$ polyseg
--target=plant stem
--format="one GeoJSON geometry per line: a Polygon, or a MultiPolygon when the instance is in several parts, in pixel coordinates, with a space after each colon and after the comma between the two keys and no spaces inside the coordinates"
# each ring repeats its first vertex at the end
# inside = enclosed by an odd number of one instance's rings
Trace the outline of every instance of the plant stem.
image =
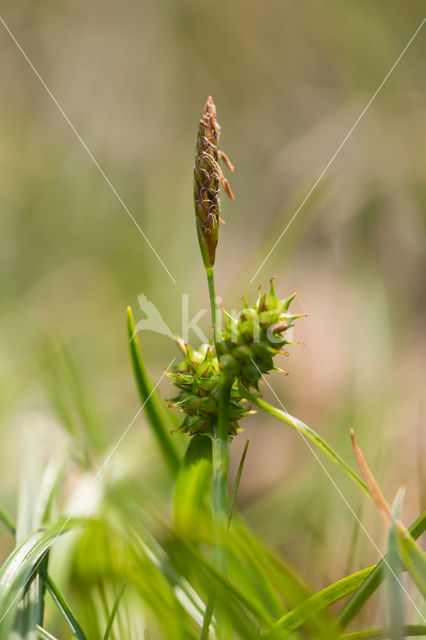
{"type": "MultiPolygon", "coordinates": [[[[223,573],[227,574],[227,565],[225,544],[227,532],[228,510],[228,496],[227,481],[229,461],[229,410],[231,391],[234,379],[224,377],[220,390],[219,400],[217,430],[212,440],[212,508],[214,535],[213,561],[217,569],[223,573]]],[[[218,356],[217,342],[218,338],[216,296],[215,291],[214,266],[206,267],[211,313],[211,317],[216,354],[218,356]]],[[[201,633],[201,639],[208,638],[210,622],[216,600],[223,601],[223,598],[216,598],[210,595],[207,605],[201,633]]],[[[221,615],[217,616],[217,638],[228,638],[227,622],[223,620],[221,615]]]]}
{"type": "MultiPolygon", "coordinates": [[[[228,434],[230,397],[233,379],[225,378],[221,387],[219,402],[219,409],[217,431],[213,439],[212,454],[212,473],[213,523],[215,544],[213,558],[216,568],[224,574],[227,574],[226,542],[228,513],[228,500],[227,479],[229,460],[229,445],[228,434]]],[[[217,632],[218,638],[228,638],[227,625],[220,614],[216,614],[217,622],[217,632]]],[[[219,597],[219,604],[225,605],[224,599],[219,597]]]]}
{"type": "Polygon", "coordinates": [[[208,285],[210,304],[212,325],[214,338],[215,345],[217,341],[217,313],[216,298],[215,289],[214,270],[214,266],[206,268],[206,272],[208,285]]]}
{"type": "Polygon", "coordinates": [[[220,562],[222,570],[226,569],[223,556],[223,540],[226,530],[228,501],[227,480],[229,457],[228,424],[229,426],[229,407],[230,397],[233,379],[225,378],[220,390],[218,423],[217,427],[217,431],[213,439],[212,457],[213,473],[213,512],[215,532],[216,553],[216,557],[220,562]]]}
{"type": "Polygon", "coordinates": [[[209,636],[209,630],[215,603],[215,598],[211,595],[208,599],[203,619],[202,630],[201,628],[200,640],[208,640],[209,636]]]}

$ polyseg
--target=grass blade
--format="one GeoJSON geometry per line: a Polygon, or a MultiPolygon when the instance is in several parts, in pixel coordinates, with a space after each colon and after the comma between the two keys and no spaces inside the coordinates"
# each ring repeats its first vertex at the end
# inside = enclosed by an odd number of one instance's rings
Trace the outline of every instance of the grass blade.
{"type": "Polygon", "coordinates": [[[19,545],[13,550],[4,563],[0,570],[0,640],[7,640],[10,626],[13,621],[13,613],[17,606],[20,592],[29,581],[34,570],[50,547],[57,536],[71,528],[73,523],[69,521],[65,528],[63,523],[59,522],[44,530],[39,530],[32,533],[19,545]]]}
{"type": "Polygon", "coordinates": [[[415,583],[424,598],[426,598],[426,558],[424,553],[407,530],[398,521],[395,526],[397,540],[396,542],[400,559],[415,583]]]}
{"type": "Polygon", "coordinates": [[[16,533],[16,529],[14,524],[12,520],[6,511],[1,507],[0,508],[0,519],[3,523],[8,529],[14,537],[16,533]]]}
{"type": "Polygon", "coordinates": [[[241,479],[243,469],[250,441],[250,439],[247,439],[240,461],[233,489],[231,494],[229,507],[228,512],[228,529],[230,528],[233,511],[241,479]]]}
{"type": "MultiPolygon", "coordinates": [[[[281,628],[289,631],[293,631],[299,628],[315,614],[357,590],[364,594],[365,599],[361,604],[358,599],[353,599],[359,607],[354,613],[352,607],[348,609],[348,613],[341,612],[337,618],[341,628],[349,622],[348,616],[352,615],[351,619],[358,612],[362,605],[372,594],[386,576],[386,570],[390,555],[386,555],[384,560],[374,566],[359,571],[336,582],[310,597],[294,609],[275,622],[271,630],[281,628]],[[362,590],[368,584],[370,587],[365,594],[362,590]]],[[[412,535],[419,537],[426,528],[426,514],[422,515],[410,528],[412,535]]],[[[265,637],[269,637],[267,633],[265,637]]]]}
{"type": "Polygon", "coordinates": [[[67,622],[74,636],[78,640],[87,640],[86,636],[64,597],[50,576],[45,571],[41,571],[41,575],[44,583],[51,596],[67,622]]]}
{"type": "MultiPolygon", "coordinates": [[[[34,529],[40,525],[38,510],[41,476],[41,452],[39,443],[32,433],[28,433],[25,439],[21,478],[18,503],[18,515],[16,529],[16,540],[17,544],[21,543],[34,529]]],[[[44,590],[37,571],[25,586],[24,592],[18,603],[13,629],[13,634],[18,638],[24,639],[36,635],[36,626],[43,623],[44,607],[44,590]]]]}
{"type": "Polygon", "coordinates": [[[244,584],[245,591],[250,590],[257,602],[261,604],[266,614],[270,617],[271,621],[278,619],[283,615],[284,611],[283,599],[294,607],[306,600],[312,595],[313,590],[307,583],[303,581],[294,569],[284,562],[283,558],[266,547],[264,543],[260,542],[247,526],[240,519],[235,519],[228,541],[231,560],[233,560],[233,575],[237,575],[235,561],[239,561],[240,565],[247,568],[249,575],[245,580],[241,579],[241,572],[237,579],[240,584],[244,584]]]}
{"type": "Polygon", "coordinates": [[[158,394],[154,391],[146,369],[140,348],[138,336],[135,332],[135,326],[132,314],[131,308],[127,307],[127,325],[131,360],[135,378],[140,397],[142,403],[146,403],[144,409],[146,413],[165,460],[173,476],[177,475],[180,464],[180,460],[175,446],[172,442],[170,432],[175,425],[172,418],[171,413],[167,410],[158,394]]]}
{"type": "MultiPolygon", "coordinates": [[[[362,631],[345,634],[340,636],[338,640],[386,640],[390,638],[391,631],[389,627],[385,628],[381,628],[362,631]]],[[[403,637],[426,636],[426,625],[408,625],[403,627],[403,637]]]]}
{"type": "Polygon", "coordinates": [[[387,584],[388,590],[388,603],[390,630],[390,634],[391,640],[403,640],[404,611],[403,606],[402,585],[401,581],[403,566],[398,555],[396,519],[398,517],[403,494],[403,492],[399,491],[393,509],[393,516],[391,526],[389,531],[388,556],[388,564],[387,568],[388,578],[387,584]]]}
{"type": "Polygon", "coordinates": [[[239,386],[241,394],[254,405],[296,429],[329,457],[334,462],[370,497],[370,494],[365,483],[355,472],[327,442],[316,432],[304,423],[286,412],[271,405],[262,399],[257,397],[250,392],[240,383],[239,386]]]}
{"type": "Polygon", "coordinates": [[[37,629],[38,635],[39,640],[58,640],[58,639],[41,626],[37,625],[37,629]]]}
{"type": "Polygon", "coordinates": [[[108,640],[110,636],[115,617],[117,613],[119,604],[122,596],[124,592],[124,584],[120,590],[116,598],[109,617],[104,635],[103,640],[108,640]]]}
{"type": "Polygon", "coordinates": [[[174,500],[175,526],[181,536],[194,539],[199,538],[200,529],[204,526],[209,526],[208,510],[205,508],[206,496],[209,486],[212,470],[212,445],[210,437],[195,434],[191,439],[183,460],[176,480],[174,500]]]}
{"type": "MultiPolygon", "coordinates": [[[[344,629],[355,616],[373,594],[383,581],[386,575],[385,569],[386,567],[386,559],[380,561],[365,581],[345,604],[337,617],[340,628],[344,629]]],[[[412,537],[416,539],[421,536],[426,529],[426,511],[410,526],[409,531],[412,537]]]]}
{"type": "Polygon", "coordinates": [[[294,609],[286,614],[274,623],[270,630],[265,635],[265,639],[274,638],[276,634],[275,632],[280,630],[290,632],[295,631],[308,621],[312,620],[314,616],[334,603],[348,595],[357,589],[373,571],[374,567],[370,567],[363,570],[359,571],[336,582],[310,597],[294,609]]]}
{"type": "Polygon", "coordinates": [[[204,614],[203,619],[202,626],[200,634],[200,640],[208,640],[209,636],[210,629],[210,625],[212,620],[215,603],[215,598],[212,596],[210,596],[207,603],[204,614]]]}

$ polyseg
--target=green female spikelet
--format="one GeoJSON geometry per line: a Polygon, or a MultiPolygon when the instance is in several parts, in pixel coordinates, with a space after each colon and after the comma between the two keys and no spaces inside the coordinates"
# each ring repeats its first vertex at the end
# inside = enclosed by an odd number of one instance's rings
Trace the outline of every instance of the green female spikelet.
{"type": "Polygon", "coordinates": [[[200,120],[196,146],[194,176],[194,201],[197,233],[204,264],[206,268],[210,268],[214,265],[216,248],[218,240],[218,229],[220,220],[219,211],[219,181],[233,202],[234,197],[228,182],[224,177],[219,164],[219,156],[227,165],[232,172],[234,168],[225,154],[218,150],[218,141],[220,128],[216,120],[216,108],[210,95],[205,105],[202,117],[200,120]]]}
{"type": "Polygon", "coordinates": [[[224,331],[219,333],[217,345],[220,367],[224,374],[230,377],[237,377],[248,389],[253,388],[258,389],[258,384],[262,375],[273,370],[280,370],[274,365],[273,357],[279,353],[287,355],[283,348],[286,344],[295,344],[286,337],[285,333],[293,326],[294,321],[306,314],[300,314],[296,315],[288,313],[288,309],[296,294],[282,300],[277,299],[271,278],[270,289],[268,293],[261,294],[260,290],[256,304],[251,308],[244,298],[244,307],[237,318],[229,316],[224,331]]]}
{"type": "MultiPolygon", "coordinates": [[[[170,373],[168,374],[180,391],[179,395],[171,400],[170,407],[176,407],[185,413],[185,418],[179,429],[184,432],[188,432],[192,435],[199,433],[215,434],[217,423],[218,407],[220,388],[223,378],[212,346],[207,344],[202,345],[199,351],[193,351],[189,345],[180,339],[178,343],[185,356],[185,360],[170,373]]],[[[231,391],[230,408],[229,435],[236,435],[238,428],[238,421],[250,413],[252,413],[242,400],[235,382],[231,391]]]]}

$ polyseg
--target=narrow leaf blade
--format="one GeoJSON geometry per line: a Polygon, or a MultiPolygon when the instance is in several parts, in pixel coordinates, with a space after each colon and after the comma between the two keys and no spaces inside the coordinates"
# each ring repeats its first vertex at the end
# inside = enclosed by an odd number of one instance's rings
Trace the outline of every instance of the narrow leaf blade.
{"type": "Polygon", "coordinates": [[[153,386],[150,380],[145,366],[136,332],[131,309],[129,306],[127,312],[127,324],[130,354],[132,364],[136,383],[142,403],[144,403],[144,408],[155,436],[162,452],[165,460],[173,476],[175,476],[179,470],[180,460],[175,446],[171,439],[170,431],[175,426],[170,413],[166,409],[162,401],[153,389],[153,386]]]}

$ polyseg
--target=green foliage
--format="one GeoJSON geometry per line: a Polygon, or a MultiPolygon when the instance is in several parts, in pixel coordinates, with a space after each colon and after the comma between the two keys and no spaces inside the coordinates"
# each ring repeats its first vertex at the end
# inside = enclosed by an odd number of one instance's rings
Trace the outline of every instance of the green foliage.
{"type": "Polygon", "coordinates": [[[163,455],[173,476],[177,473],[179,466],[179,456],[173,443],[170,436],[170,431],[174,425],[171,413],[166,411],[165,407],[158,395],[148,376],[140,348],[139,341],[135,328],[132,312],[130,307],[127,308],[127,326],[131,361],[136,382],[141,401],[163,455]]]}
{"type": "Polygon", "coordinates": [[[29,534],[16,548],[7,559],[0,570],[0,618],[2,622],[0,629],[0,640],[7,640],[9,631],[13,624],[15,613],[19,606],[21,593],[25,596],[25,589],[30,586],[34,577],[33,572],[40,564],[44,556],[55,540],[72,526],[72,522],[60,521],[41,530],[37,530],[29,534]]]}
{"type": "MultiPolygon", "coordinates": [[[[391,638],[391,629],[389,628],[376,629],[368,630],[346,634],[340,636],[341,640],[386,640],[391,638]]],[[[403,637],[416,637],[420,636],[422,637],[426,635],[426,625],[407,625],[402,628],[403,637]]]]}
{"type": "Polygon", "coordinates": [[[207,497],[212,469],[212,446],[210,437],[196,434],[190,441],[184,457],[175,483],[174,506],[175,528],[184,538],[196,540],[200,538],[200,528],[207,526],[209,529],[209,514],[207,506],[207,497]]]}
{"type": "MultiPolygon", "coordinates": [[[[385,578],[387,570],[387,561],[386,557],[380,561],[347,602],[337,616],[338,623],[341,628],[345,628],[349,623],[355,617],[377,589],[385,578]]],[[[417,518],[417,519],[409,528],[408,530],[413,538],[419,538],[426,530],[426,511],[417,518]]]]}

